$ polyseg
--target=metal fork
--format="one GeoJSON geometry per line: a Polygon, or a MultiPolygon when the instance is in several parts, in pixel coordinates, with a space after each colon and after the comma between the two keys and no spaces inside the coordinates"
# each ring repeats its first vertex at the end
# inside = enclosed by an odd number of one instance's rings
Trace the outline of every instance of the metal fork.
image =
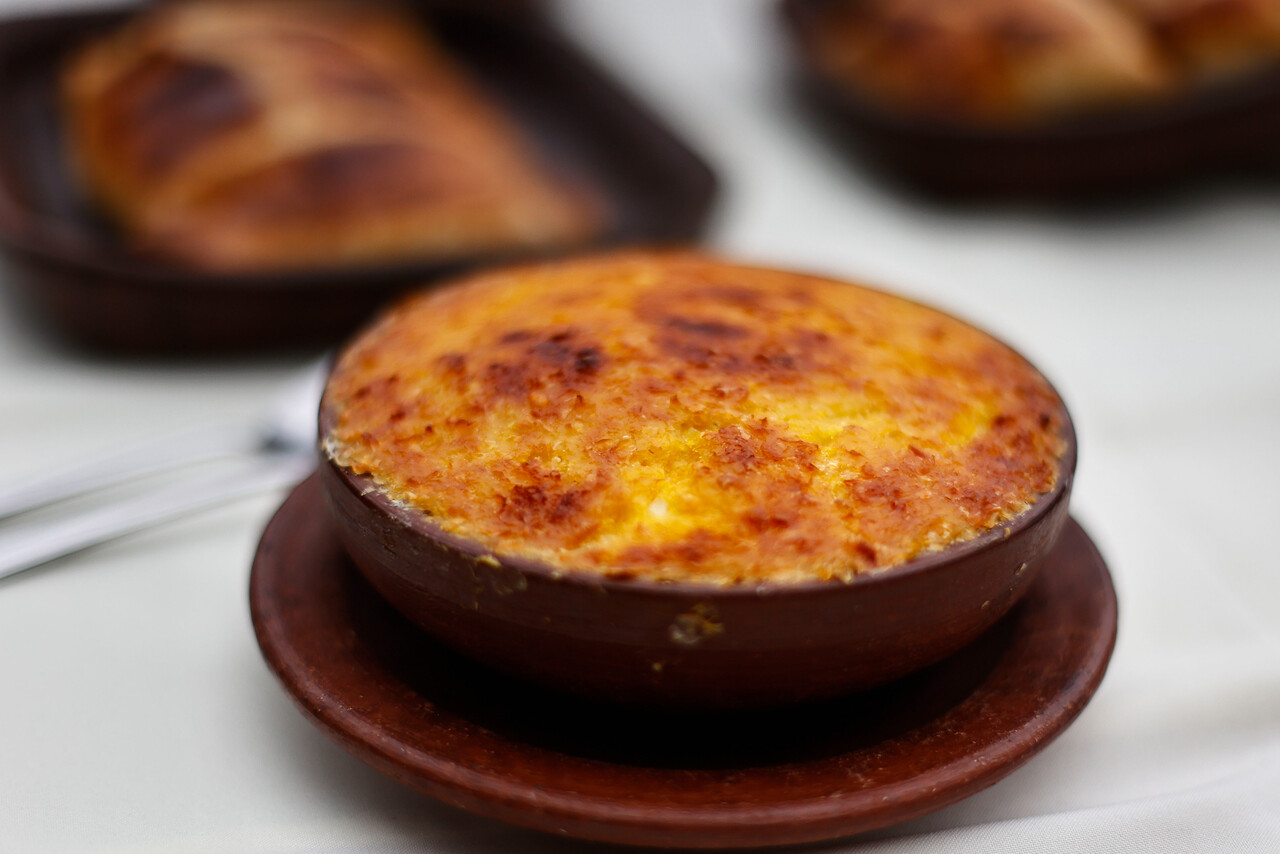
{"type": "Polygon", "coordinates": [[[123,535],[241,497],[289,485],[302,479],[314,465],[317,407],[329,363],[325,360],[312,365],[290,382],[261,420],[210,425],[176,434],[31,478],[18,478],[22,486],[0,490],[0,519],[11,519],[0,527],[0,579],[123,535]],[[31,522],[9,518],[64,500],[111,487],[125,485],[150,475],[224,457],[242,457],[234,465],[102,506],[47,521],[31,522]]]}

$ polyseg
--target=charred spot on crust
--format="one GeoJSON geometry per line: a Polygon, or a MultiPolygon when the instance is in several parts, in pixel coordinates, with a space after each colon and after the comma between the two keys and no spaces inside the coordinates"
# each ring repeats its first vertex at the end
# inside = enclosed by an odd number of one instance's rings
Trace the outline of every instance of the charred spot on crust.
{"type": "Polygon", "coordinates": [[[450,352],[437,357],[436,362],[442,372],[446,374],[455,375],[463,373],[465,370],[467,362],[466,356],[460,353],[450,352]]]}
{"type": "Polygon", "coordinates": [[[597,375],[607,360],[602,347],[579,340],[580,332],[572,329],[561,329],[549,334],[517,330],[502,335],[497,339],[500,346],[522,345],[510,358],[492,361],[486,369],[485,382],[495,395],[506,397],[519,397],[550,386],[570,388],[597,375]]]}
{"type": "Polygon", "coordinates": [[[878,471],[872,467],[864,465],[858,478],[845,481],[845,486],[854,504],[869,507],[880,505],[894,511],[899,511],[905,508],[909,500],[906,490],[907,482],[894,471],[878,471]]]}
{"type": "Polygon", "coordinates": [[[692,368],[742,376],[753,375],[790,382],[807,371],[846,365],[833,336],[816,326],[842,320],[828,309],[816,307],[812,298],[801,289],[767,291],[734,284],[715,285],[694,281],[685,289],[644,294],[632,305],[636,320],[651,328],[657,355],[692,368]],[[775,325],[776,318],[798,315],[813,318],[812,323],[775,325]]]}
{"type": "Polygon", "coordinates": [[[596,373],[604,363],[604,353],[599,347],[590,345],[580,345],[573,343],[575,332],[560,332],[532,346],[529,351],[530,355],[536,357],[543,367],[549,369],[556,377],[572,379],[596,373]]]}
{"type": "Polygon", "coordinates": [[[723,463],[744,471],[752,468],[756,461],[757,456],[754,444],[744,430],[734,427],[722,427],[716,432],[714,446],[717,458],[723,463]]]}
{"type": "Polygon", "coordinates": [[[667,317],[664,325],[680,332],[689,333],[696,336],[723,339],[739,339],[747,336],[747,330],[737,326],[713,320],[702,320],[676,316],[667,317]]]}
{"type": "Polygon", "coordinates": [[[572,339],[572,333],[562,332],[540,341],[529,348],[528,353],[543,362],[553,365],[565,365],[571,360],[573,348],[568,342],[572,339]]]}
{"type": "Polygon", "coordinates": [[[762,534],[768,531],[775,531],[786,530],[792,526],[794,519],[794,513],[780,507],[769,508],[755,507],[743,514],[742,519],[748,530],[755,534],[762,534]]]}
{"type": "Polygon", "coordinates": [[[676,360],[684,363],[691,367],[703,369],[712,368],[728,372],[739,372],[742,368],[742,360],[736,353],[723,351],[718,348],[677,336],[663,336],[658,339],[659,347],[667,354],[676,360]]]}
{"type": "Polygon", "coordinates": [[[574,355],[574,371],[579,374],[588,374],[596,372],[602,363],[604,358],[603,354],[598,348],[588,347],[577,350],[574,355]]]}
{"type": "Polygon", "coordinates": [[[485,384],[496,396],[511,397],[524,396],[529,391],[539,386],[534,383],[536,376],[523,365],[517,364],[495,362],[489,364],[485,370],[485,384]]]}
{"type": "Polygon", "coordinates": [[[797,370],[797,361],[795,356],[785,351],[772,351],[767,349],[755,354],[753,362],[768,373],[777,373],[782,374],[791,373],[797,370]]]}
{"type": "Polygon", "coordinates": [[[855,554],[863,560],[868,565],[875,565],[877,558],[877,554],[875,548],[865,541],[858,541],[853,547],[855,554]]]}
{"type": "Polygon", "coordinates": [[[151,53],[110,87],[100,100],[111,109],[105,116],[104,133],[128,146],[144,174],[158,177],[202,144],[252,119],[259,109],[258,103],[242,79],[229,69],[217,64],[193,61],[163,53],[151,53]]]}
{"type": "Polygon", "coordinates": [[[710,368],[727,372],[741,372],[749,363],[749,358],[744,351],[750,333],[747,329],[718,321],[698,319],[669,315],[651,320],[661,330],[657,338],[658,347],[669,356],[696,368],[710,368]]]}
{"type": "Polygon", "coordinates": [[[745,427],[735,425],[722,427],[712,436],[712,448],[716,461],[729,473],[744,474],[760,468],[784,469],[790,475],[802,477],[812,471],[818,450],[816,445],[790,436],[765,421],[745,427]]]}
{"type": "Polygon", "coordinates": [[[588,493],[585,489],[558,489],[541,485],[518,485],[513,487],[508,495],[501,498],[499,514],[504,521],[536,530],[543,530],[547,528],[563,528],[568,524],[582,520],[588,493]]]}
{"type": "Polygon", "coordinates": [[[655,341],[659,352],[674,360],[695,368],[737,375],[756,375],[766,379],[790,382],[803,374],[817,370],[842,369],[854,358],[845,353],[832,335],[822,330],[803,326],[782,331],[748,325],[739,325],[712,319],[666,314],[655,316],[652,311],[637,311],[638,317],[658,329],[655,341]]]}
{"type": "Polygon", "coordinates": [[[352,396],[356,400],[362,400],[370,398],[389,398],[391,394],[391,388],[399,382],[400,376],[394,374],[387,376],[375,377],[356,388],[352,396]]]}

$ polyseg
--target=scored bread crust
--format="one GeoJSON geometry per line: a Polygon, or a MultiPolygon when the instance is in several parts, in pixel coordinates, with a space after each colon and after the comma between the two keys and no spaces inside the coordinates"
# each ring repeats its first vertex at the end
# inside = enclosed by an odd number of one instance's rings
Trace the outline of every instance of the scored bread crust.
{"type": "Polygon", "coordinates": [[[1280,0],[1112,0],[1139,17],[1187,76],[1189,83],[1217,79],[1247,72],[1280,59],[1280,0]]]}
{"type": "Polygon", "coordinates": [[[823,68],[855,89],[863,97],[903,113],[960,121],[1017,122],[1052,114],[1158,95],[1170,84],[1169,70],[1142,28],[1132,18],[1101,0],[849,0],[827,4],[820,25],[813,28],[813,47],[823,68]]]}
{"type": "Polygon", "coordinates": [[[152,9],[73,55],[61,75],[71,158],[87,188],[139,248],[198,267],[239,270],[418,259],[449,259],[474,253],[572,244],[586,240],[600,229],[598,206],[549,172],[520,138],[518,130],[422,29],[400,15],[327,0],[278,0],[268,3],[231,0],[189,0],[152,9]]]}
{"type": "Polygon", "coordinates": [[[443,530],[479,542],[497,555],[538,559],[555,569],[661,581],[692,581],[725,585],[851,579],[969,539],[1013,519],[1059,485],[1068,424],[1062,402],[1040,374],[1007,346],[948,315],[878,291],[811,276],[739,266],[694,254],[635,253],[489,272],[401,303],[356,340],[338,360],[323,400],[324,450],[336,464],[371,480],[393,501],[428,516],[443,530]]]}
{"type": "Polygon", "coordinates": [[[815,24],[807,28],[806,37],[820,68],[864,100],[905,116],[965,124],[1012,125],[1163,100],[1195,89],[1200,83],[1242,73],[1280,60],[1280,0],[915,0],[834,0],[820,6],[815,24]]]}

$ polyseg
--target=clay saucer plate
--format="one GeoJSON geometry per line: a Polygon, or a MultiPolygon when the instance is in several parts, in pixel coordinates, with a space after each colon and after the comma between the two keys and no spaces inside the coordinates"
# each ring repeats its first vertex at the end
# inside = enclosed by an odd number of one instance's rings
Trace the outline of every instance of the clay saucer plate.
{"type": "Polygon", "coordinates": [[[742,848],[811,842],[850,835],[916,817],[971,795],[1009,774],[1065,729],[1086,705],[1102,679],[1115,639],[1117,609],[1109,571],[1082,528],[1071,521],[1034,585],[1014,611],[973,644],[943,662],[888,686],[822,703],[751,712],[702,714],[646,711],[573,699],[501,677],[445,649],[405,621],[376,595],[342,552],[314,476],[288,498],[264,533],[253,567],[250,594],[253,622],[266,660],[302,711],[343,747],[388,776],[455,806],[519,825],[581,838],[640,845],[742,848]]]}

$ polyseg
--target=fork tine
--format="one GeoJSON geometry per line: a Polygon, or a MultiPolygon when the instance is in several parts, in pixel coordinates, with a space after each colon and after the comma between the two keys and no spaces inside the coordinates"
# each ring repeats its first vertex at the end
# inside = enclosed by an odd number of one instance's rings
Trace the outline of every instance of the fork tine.
{"type": "Polygon", "coordinates": [[[14,479],[15,485],[0,489],[0,519],[6,519],[58,501],[128,482],[134,479],[197,462],[255,451],[261,444],[260,432],[242,423],[226,423],[217,425],[203,425],[113,451],[91,460],[85,460],[57,469],[14,479]]]}
{"type": "Polygon", "coordinates": [[[152,525],[241,497],[289,485],[300,481],[314,466],[313,455],[296,451],[262,456],[202,477],[156,489],[107,505],[46,522],[11,525],[0,531],[0,579],[4,579],[52,560],[119,537],[152,525]]]}

